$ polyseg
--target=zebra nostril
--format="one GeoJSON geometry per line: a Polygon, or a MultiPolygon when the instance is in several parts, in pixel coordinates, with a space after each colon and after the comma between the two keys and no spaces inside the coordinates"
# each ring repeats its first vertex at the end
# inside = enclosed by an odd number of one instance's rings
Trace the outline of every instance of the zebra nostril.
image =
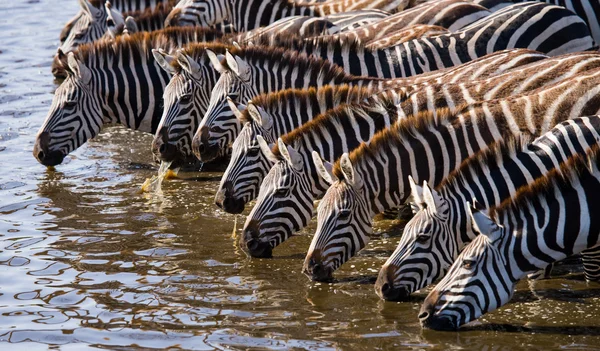
{"type": "Polygon", "coordinates": [[[205,151],[205,147],[204,143],[200,142],[198,145],[198,150],[200,153],[204,153],[205,151]]]}
{"type": "Polygon", "coordinates": [[[40,158],[40,160],[43,159],[44,159],[45,155],[43,151],[40,151],[37,156],[39,160],[40,158]]]}
{"type": "Polygon", "coordinates": [[[162,154],[166,152],[167,151],[167,147],[166,144],[161,144],[159,148],[159,152],[162,154]]]}
{"type": "Polygon", "coordinates": [[[429,315],[430,314],[426,311],[422,312],[418,315],[419,320],[424,320],[428,319],[429,315]]]}
{"type": "Polygon", "coordinates": [[[322,266],[320,264],[316,263],[315,262],[312,266],[312,271],[313,275],[319,275],[322,271],[322,266]]]}
{"type": "Polygon", "coordinates": [[[387,293],[390,289],[391,288],[390,284],[386,283],[384,283],[381,288],[381,290],[383,293],[387,293]]]}

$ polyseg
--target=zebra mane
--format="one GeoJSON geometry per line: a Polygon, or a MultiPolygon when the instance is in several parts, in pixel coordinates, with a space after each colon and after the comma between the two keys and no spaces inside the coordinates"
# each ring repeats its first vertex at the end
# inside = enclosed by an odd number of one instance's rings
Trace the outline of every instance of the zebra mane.
{"type": "Polygon", "coordinates": [[[449,173],[447,177],[443,179],[436,189],[441,189],[447,186],[455,185],[462,180],[465,174],[472,174],[474,170],[482,170],[477,172],[485,172],[489,170],[490,164],[494,163],[497,164],[503,163],[503,160],[515,158],[518,153],[526,149],[528,145],[531,141],[531,137],[523,135],[518,136],[511,136],[491,144],[485,149],[478,152],[466,159],[462,161],[460,165],[449,173]]]}
{"type": "MultiPolygon", "coordinates": [[[[224,54],[228,49],[232,49],[233,46],[224,42],[216,41],[211,42],[206,42],[192,43],[188,44],[182,48],[181,53],[187,55],[200,64],[207,63],[205,64],[210,64],[207,56],[205,56],[206,50],[210,50],[218,54],[224,54]],[[204,60],[202,63],[199,61],[204,60]]],[[[175,70],[178,73],[182,72],[182,68],[178,61],[179,60],[172,60],[171,65],[175,70]]],[[[180,53],[175,54],[180,56],[180,53]]],[[[186,26],[181,28],[187,28],[186,26]]]]}
{"type": "Polygon", "coordinates": [[[76,57],[82,62],[89,64],[97,64],[99,57],[105,57],[118,58],[123,54],[131,54],[135,53],[139,54],[142,58],[146,59],[152,56],[151,51],[154,48],[162,48],[169,51],[179,46],[182,38],[198,39],[220,37],[220,32],[210,29],[195,27],[174,27],[161,30],[149,32],[141,32],[117,37],[113,40],[102,40],[95,42],[82,45],[76,50],[76,57]]]}
{"type": "Polygon", "coordinates": [[[166,18],[176,4],[176,1],[170,0],[167,2],[158,2],[154,8],[148,8],[141,10],[132,11],[124,12],[123,15],[124,17],[131,16],[135,18],[136,22],[141,23],[160,21],[164,22],[166,18]]]}
{"type": "Polygon", "coordinates": [[[496,220],[498,216],[501,212],[515,212],[531,203],[535,198],[544,197],[554,192],[557,187],[564,187],[579,182],[578,176],[583,172],[591,172],[594,167],[600,166],[598,156],[600,152],[600,144],[594,144],[584,153],[580,153],[572,156],[558,167],[550,171],[530,184],[520,188],[512,198],[507,199],[497,206],[493,206],[488,209],[489,216],[496,220]]]}
{"type": "MultiPolygon", "coordinates": [[[[374,88],[353,86],[344,84],[333,86],[311,87],[304,89],[294,88],[290,88],[270,93],[265,93],[252,98],[252,103],[267,110],[271,110],[279,108],[287,103],[291,101],[303,100],[318,101],[330,100],[337,101],[343,101],[348,100],[349,96],[353,96],[357,98],[366,98],[373,93],[374,88]]],[[[247,110],[244,110],[240,119],[244,123],[252,120],[247,110]]]]}
{"type": "MultiPolygon", "coordinates": [[[[438,129],[441,124],[447,121],[450,116],[454,115],[456,110],[462,110],[462,105],[458,109],[440,108],[434,111],[421,111],[417,114],[399,120],[395,123],[391,127],[378,132],[369,143],[363,143],[349,154],[350,160],[355,167],[359,163],[366,157],[371,157],[376,158],[379,154],[384,153],[397,145],[405,144],[407,139],[431,129],[438,129]]],[[[337,160],[333,168],[334,175],[339,179],[345,179],[344,175],[341,169],[339,160],[337,160]]]]}
{"type": "Polygon", "coordinates": [[[339,36],[333,35],[317,36],[308,38],[293,34],[285,33],[286,34],[264,35],[259,35],[251,40],[257,45],[271,46],[274,45],[284,48],[310,52],[317,52],[324,47],[339,47],[350,52],[372,51],[365,47],[367,43],[361,41],[359,37],[344,38],[344,40],[340,40],[339,36]]]}
{"type": "MultiPolygon", "coordinates": [[[[322,126],[327,124],[334,120],[345,120],[356,114],[368,115],[372,113],[382,114],[383,113],[395,113],[395,100],[393,96],[384,95],[379,94],[373,97],[369,97],[365,101],[358,103],[342,104],[315,117],[315,118],[281,137],[283,142],[287,145],[294,146],[305,135],[314,131],[318,131],[322,126]]],[[[271,150],[278,157],[282,157],[277,143],[271,150]]]]}

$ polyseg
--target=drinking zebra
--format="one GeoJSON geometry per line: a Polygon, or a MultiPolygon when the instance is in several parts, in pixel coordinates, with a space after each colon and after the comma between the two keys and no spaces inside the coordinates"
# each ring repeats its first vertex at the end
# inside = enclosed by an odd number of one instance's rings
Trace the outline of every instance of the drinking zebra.
{"type": "MultiPolygon", "coordinates": [[[[318,45],[310,48],[305,46],[302,51],[330,59],[351,74],[386,78],[393,77],[404,77],[464,63],[498,50],[518,46],[526,46],[531,49],[539,48],[551,55],[586,49],[592,46],[592,41],[586,26],[581,19],[565,9],[542,3],[523,3],[507,7],[474,23],[460,31],[449,35],[414,40],[395,47],[370,52],[359,45],[341,45],[343,54],[318,45]],[[549,25],[551,29],[540,32],[538,26],[542,23],[549,25]]],[[[236,102],[244,102],[250,100],[259,93],[303,84],[301,76],[283,74],[278,64],[268,64],[264,63],[250,64],[238,55],[235,59],[238,65],[247,67],[243,77],[239,75],[226,64],[218,64],[223,78],[211,97],[211,105],[201,122],[194,137],[194,153],[205,163],[220,155],[227,154],[234,135],[238,134],[241,127],[229,108],[226,97],[233,95],[236,102]]]]}
{"type": "MultiPolygon", "coordinates": [[[[283,144],[287,145],[288,153],[297,153],[304,161],[301,167],[293,167],[282,157],[276,154],[265,157],[272,160],[279,160],[271,169],[260,187],[258,199],[247,220],[248,230],[244,227],[243,236],[246,241],[252,242],[258,254],[266,253],[271,254],[272,248],[286,240],[296,231],[306,226],[312,217],[313,201],[323,195],[329,185],[319,176],[320,162],[321,158],[331,163],[344,153],[358,146],[356,140],[369,141],[374,123],[346,129],[345,122],[336,121],[352,121],[364,119],[363,114],[367,114],[374,120],[388,118],[392,120],[418,115],[421,111],[430,111],[435,118],[437,110],[447,106],[454,108],[468,102],[472,103],[482,99],[491,99],[504,97],[521,92],[528,92],[592,70],[600,70],[600,54],[589,53],[579,56],[575,54],[564,57],[548,59],[520,68],[518,72],[509,72],[478,83],[432,86],[420,90],[410,95],[409,100],[403,103],[405,96],[388,92],[374,100],[349,107],[342,107],[327,112],[310,123],[293,131],[290,135],[283,137],[283,144]],[[331,120],[335,128],[326,128],[315,125],[315,120],[331,120]],[[317,164],[312,164],[311,150],[318,151],[317,164]],[[293,220],[280,220],[287,213],[294,213],[293,220]],[[287,195],[281,200],[276,193],[285,191],[287,195]],[[567,63],[571,63],[570,69],[565,69],[567,63]]],[[[256,252],[249,249],[251,256],[256,252]]]]}
{"type": "MultiPolygon", "coordinates": [[[[473,230],[465,202],[475,199],[485,207],[497,206],[514,195],[524,187],[528,186],[558,167],[570,157],[579,153],[583,153],[591,147],[596,147],[600,139],[600,123],[590,125],[575,120],[562,123],[527,146],[522,140],[513,140],[503,141],[470,157],[459,168],[454,171],[435,189],[430,188],[426,183],[421,187],[410,181],[412,198],[413,203],[418,207],[418,211],[405,227],[401,240],[397,248],[381,269],[375,286],[377,294],[387,300],[404,300],[412,293],[425,287],[444,275],[465,245],[474,239],[476,234],[473,230]]],[[[591,122],[600,122],[597,118],[591,122]]]]}
{"type": "Polygon", "coordinates": [[[363,145],[349,155],[344,153],[333,169],[333,174],[321,172],[325,179],[333,183],[319,204],[317,230],[304,263],[304,272],[315,280],[331,280],[332,273],[367,244],[372,233],[371,218],[377,214],[402,205],[411,193],[407,179],[410,174],[418,182],[426,181],[435,187],[472,154],[505,137],[522,133],[526,135],[538,135],[547,131],[558,122],[579,116],[596,114],[600,109],[600,68],[560,82],[552,86],[536,90],[530,94],[472,104],[459,109],[434,114],[429,112],[411,118],[403,119],[391,128],[381,133],[367,145],[363,145]]]}
{"type": "MultiPolygon", "coordinates": [[[[574,156],[561,167],[523,189],[511,199],[496,207],[489,208],[489,216],[479,209],[472,209],[473,229],[480,234],[463,250],[446,275],[427,296],[420,310],[419,317],[422,327],[439,330],[454,330],[488,312],[497,309],[511,300],[517,282],[531,272],[544,269],[547,265],[600,244],[600,222],[593,216],[600,207],[596,195],[600,189],[599,148],[595,147],[585,153],[574,156]]],[[[582,118],[584,123],[598,126],[597,117],[582,118]]]]}
{"type": "MultiPolygon", "coordinates": [[[[34,149],[34,155],[40,163],[51,166],[61,163],[66,155],[80,146],[88,139],[94,137],[105,123],[119,123],[133,129],[154,133],[160,120],[163,91],[169,80],[169,74],[162,69],[152,54],[152,49],[159,46],[168,52],[188,42],[195,41],[214,40],[222,34],[211,30],[190,27],[165,30],[119,37],[113,42],[105,41],[83,45],[74,53],[69,53],[65,68],[69,76],[56,90],[50,110],[36,138],[34,149]]],[[[226,46],[222,44],[205,44],[217,52],[225,52],[226,46]]],[[[213,82],[217,80],[217,72],[212,71],[213,82]]]]}

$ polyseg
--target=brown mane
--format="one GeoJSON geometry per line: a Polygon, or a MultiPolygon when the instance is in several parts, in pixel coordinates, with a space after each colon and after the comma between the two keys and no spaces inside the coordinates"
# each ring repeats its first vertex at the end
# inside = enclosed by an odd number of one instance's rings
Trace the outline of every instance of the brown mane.
{"type": "Polygon", "coordinates": [[[528,185],[521,187],[512,198],[507,199],[497,206],[490,207],[488,211],[492,218],[497,219],[498,214],[502,212],[513,211],[518,211],[518,209],[528,205],[532,200],[541,196],[546,196],[555,190],[555,188],[577,181],[577,178],[582,171],[590,172],[592,165],[599,166],[598,155],[600,151],[600,145],[596,144],[590,147],[585,153],[573,155],[559,167],[552,170],[528,185]]]}
{"type": "MultiPolygon", "coordinates": [[[[383,109],[388,113],[394,113],[396,100],[393,96],[383,93],[369,98],[365,102],[352,103],[348,104],[344,103],[317,116],[312,120],[306,123],[281,137],[283,142],[287,145],[293,145],[305,135],[319,129],[326,123],[332,120],[343,120],[354,114],[368,114],[371,112],[377,112],[381,113],[383,109]]],[[[277,143],[271,150],[276,156],[280,157],[280,151],[277,143]]]]}
{"type": "MultiPolygon", "coordinates": [[[[224,54],[228,50],[233,48],[233,46],[225,43],[217,41],[207,42],[192,43],[188,44],[181,49],[181,53],[188,55],[190,57],[198,63],[202,58],[208,62],[208,57],[204,55],[206,50],[210,50],[218,54],[224,54]]],[[[182,68],[177,60],[172,60],[171,65],[175,70],[177,72],[181,72],[182,68]]],[[[180,55],[179,51],[176,55],[180,55]]]]}

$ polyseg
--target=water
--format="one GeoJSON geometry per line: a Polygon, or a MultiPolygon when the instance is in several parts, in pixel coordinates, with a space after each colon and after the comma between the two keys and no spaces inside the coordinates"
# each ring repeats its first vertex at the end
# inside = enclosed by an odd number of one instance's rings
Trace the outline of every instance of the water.
{"type": "MultiPolygon", "coordinates": [[[[234,216],[223,213],[212,204],[220,173],[179,173],[180,179],[164,181],[161,194],[138,192],[143,181],[157,173],[150,151],[151,136],[111,127],[69,157],[53,171],[38,164],[31,155],[35,133],[43,121],[55,88],[50,72],[51,59],[61,27],[77,10],[76,0],[0,1],[0,230],[0,341],[2,350],[60,350],[161,348],[204,349],[415,349],[420,350],[475,349],[486,350],[541,349],[600,349],[600,285],[584,283],[580,273],[564,269],[560,279],[520,284],[515,302],[475,323],[471,330],[451,334],[420,330],[416,316],[425,293],[418,294],[411,303],[381,302],[372,290],[376,272],[398,242],[397,222],[378,222],[378,230],[397,235],[385,234],[336,274],[339,281],[333,284],[312,283],[299,272],[315,224],[276,250],[274,259],[248,259],[233,239],[234,216]]],[[[245,217],[239,216],[237,230],[238,235],[245,217]]]]}

